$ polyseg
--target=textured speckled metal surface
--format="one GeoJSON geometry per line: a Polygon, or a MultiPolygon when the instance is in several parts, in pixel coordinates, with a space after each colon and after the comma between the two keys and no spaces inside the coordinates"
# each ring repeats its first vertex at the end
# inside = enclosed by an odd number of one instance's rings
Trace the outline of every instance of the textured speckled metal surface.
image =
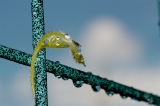
{"type": "MultiPolygon", "coordinates": [[[[114,93],[117,94],[119,94],[124,100],[126,97],[130,97],[136,100],[147,102],[150,104],[155,104],[158,106],[160,106],[160,97],[156,95],[150,94],[152,93],[147,93],[121,84],[115,82],[111,80],[105,79],[107,78],[102,78],[98,76],[94,75],[90,72],[87,72],[87,73],[77,69],[72,68],[68,66],[63,65],[58,62],[54,62],[50,60],[45,60],[45,69],[47,72],[55,74],[57,76],[63,76],[73,80],[74,82],[77,81],[82,81],[85,83],[91,85],[93,89],[97,88],[93,86],[100,86],[100,88],[104,89],[109,96],[114,93]]],[[[32,55],[18,50],[12,49],[2,45],[0,45],[0,57],[12,61],[29,66],[31,65],[31,57],[32,55]]]]}
{"type": "MultiPolygon", "coordinates": [[[[47,89],[47,73],[45,71],[45,63],[46,55],[46,51],[45,49],[41,49],[38,53],[35,65],[35,89],[36,93],[35,98],[35,106],[48,106],[48,102],[47,89]]],[[[45,30],[44,32],[44,15],[43,4],[43,0],[32,0],[31,5],[32,21],[32,40],[33,44],[32,42],[33,50],[34,50],[37,44],[44,34],[45,30]]]]}

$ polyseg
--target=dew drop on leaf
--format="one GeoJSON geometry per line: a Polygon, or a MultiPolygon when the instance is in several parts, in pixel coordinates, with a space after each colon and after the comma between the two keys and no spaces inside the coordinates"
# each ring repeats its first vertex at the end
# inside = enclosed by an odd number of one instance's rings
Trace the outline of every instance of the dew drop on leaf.
{"type": "Polygon", "coordinates": [[[65,38],[68,39],[71,37],[67,34],[65,34],[65,38]]]}

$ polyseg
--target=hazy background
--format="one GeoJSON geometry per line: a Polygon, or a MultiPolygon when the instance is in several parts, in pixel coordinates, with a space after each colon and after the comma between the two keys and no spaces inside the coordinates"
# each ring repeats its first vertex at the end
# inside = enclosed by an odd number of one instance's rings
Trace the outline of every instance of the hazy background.
{"type": "MultiPolygon", "coordinates": [[[[160,97],[160,56],[159,58],[160,50],[160,41],[158,23],[158,15],[157,0],[78,0],[44,0],[45,32],[56,29],[70,34],[70,37],[82,45],[83,53],[87,67],[85,68],[83,65],[75,63],[72,57],[71,52],[67,49],[56,50],[52,49],[46,49],[47,53],[46,58],[55,61],[60,61],[61,63],[86,72],[91,71],[94,75],[99,75],[123,84],[148,92],[159,95],[160,97]]],[[[31,54],[33,53],[32,40],[31,2],[32,0],[0,0],[0,45],[2,45],[18,50],[31,54]]],[[[111,97],[106,94],[103,89],[97,93],[93,92],[90,86],[85,84],[80,88],[74,87],[71,80],[65,81],[61,79],[56,79],[53,74],[48,74],[48,90],[49,106],[149,106],[147,103],[143,102],[132,103],[130,97],[124,100],[117,94],[111,97]]],[[[0,58],[0,106],[34,106],[33,96],[32,95],[29,76],[29,67],[0,58]]]]}

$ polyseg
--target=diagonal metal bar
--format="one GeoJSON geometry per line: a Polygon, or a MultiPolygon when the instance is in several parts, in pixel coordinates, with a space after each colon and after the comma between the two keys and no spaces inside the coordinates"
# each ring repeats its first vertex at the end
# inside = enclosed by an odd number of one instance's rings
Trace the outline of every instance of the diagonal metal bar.
{"type": "MultiPolygon", "coordinates": [[[[92,73],[88,72],[84,72],[80,70],[76,69],[60,64],[58,63],[60,62],[55,62],[46,59],[45,62],[45,70],[50,73],[52,73],[57,76],[57,75],[66,77],[74,81],[85,81],[83,82],[92,86],[92,87],[96,86],[100,86],[101,88],[105,90],[105,92],[111,92],[111,91],[115,93],[119,94],[123,97],[130,97],[135,99],[139,101],[142,101],[147,102],[150,104],[154,104],[158,106],[160,106],[160,97],[156,95],[135,89],[136,88],[126,86],[122,84],[117,83],[111,80],[109,80],[105,78],[101,78],[100,76],[94,75],[92,73]]],[[[0,57],[11,61],[17,62],[17,63],[29,66],[31,65],[31,57],[32,55],[21,51],[6,47],[7,46],[0,45],[0,57]]]]}
{"type": "MultiPolygon", "coordinates": [[[[36,60],[34,78],[36,95],[35,93],[35,106],[48,106],[48,102],[47,87],[47,74],[45,70],[45,65],[46,53],[46,49],[41,49],[38,53],[37,57],[40,59],[38,59],[36,60]],[[39,58],[40,56],[41,58],[39,58]]],[[[44,30],[44,15],[43,4],[43,0],[32,0],[31,5],[32,21],[32,42],[33,50],[35,49],[39,41],[42,37],[43,36],[45,31],[44,30]]]]}

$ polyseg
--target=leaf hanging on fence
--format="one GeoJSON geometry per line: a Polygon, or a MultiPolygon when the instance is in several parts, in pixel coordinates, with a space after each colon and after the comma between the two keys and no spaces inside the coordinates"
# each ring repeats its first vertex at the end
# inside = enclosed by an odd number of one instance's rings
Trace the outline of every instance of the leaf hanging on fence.
{"type": "Polygon", "coordinates": [[[52,48],[56,49],[65,48],[69,48],[69,46],[72,53],[72,55],[74,59],[77,63],[80,63],[84,65],[85,66],[86,66],[84,60],[83,55],[82,57],[82,52],[81,45],[75,41],[71,39],[69,35],[62,32],[54,31],[55,32],[50,32],[45,34],[40,40],[37,45],[32,56],[31,67],[30,75],[32,90],[34,98],[35,100],[35,86],[34,82],[35,84],[34,77],[34,67],[38,51],[41,49],[46,48],[52,48]]]}

